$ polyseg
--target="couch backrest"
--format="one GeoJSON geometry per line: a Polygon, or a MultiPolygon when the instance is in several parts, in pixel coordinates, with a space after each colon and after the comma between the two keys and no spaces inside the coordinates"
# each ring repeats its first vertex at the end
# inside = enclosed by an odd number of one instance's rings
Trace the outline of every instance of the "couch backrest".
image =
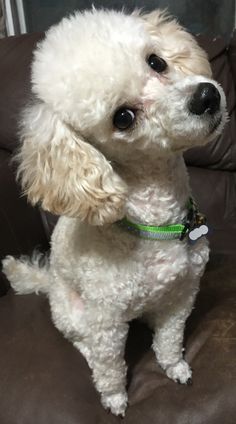
{"type": "MultiPolygon", "coordinates": [[[[30,96],[30,66],[32,58],[32,52],[37,42],[43,37],[42,33],[24,35],[19,37],[11,37],[0,40],[0,147],[10,151],[14,150],[18,143],[17,134],[17,121],[20,110],[30,96]]],[[[236,170],[236,95],[235,91],[236,81],[236,33],[228,45],[222,38],[211,39],[204,37],[198,37],[198,41],[202,46],[208,52],[212,67],[214,77],[224,88],[227,98],[227,102],[230,119],[226,126],[223,135],[216,140],[205,147],[193,149],[187,152],[185,156],[188,165],[227,170],[236,170]]]]}
{"type": "Polygon", "coordinates": [[[43,34],[37,33],[33,34],[29,34],[16,37],[11,37],[0,39],[0,147],[13,152],[18,143],[17,130],[17,123],[20,111],[30,95],[30,67],[32,59],[32,52],[38,40],[43,37],[43,34]]]}

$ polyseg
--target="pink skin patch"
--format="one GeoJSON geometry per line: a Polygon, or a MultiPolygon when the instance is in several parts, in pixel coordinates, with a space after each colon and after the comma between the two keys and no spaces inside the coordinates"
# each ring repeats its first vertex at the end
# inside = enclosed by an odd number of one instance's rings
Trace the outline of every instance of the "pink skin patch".
{"type": "Polygon", "coordinates": [[[166,85],[170,83],[170,80],[167,75],[163,74],[159,74],[154,71],[151,70],[150,72],[145,78],[143,82],[144,85],[143,90],[144,92],[140,99],[138,99],[134,100],[132,106],[133,108],[138,110],[145,111],[145,109],[149,109],[156,101],[156,80],[157,78],[161,86],[162,85],[166,85]],[[154,85],[155,98],[153,98],[152,90],[153,89],[149,88],[153,83],[154,85]],[[152,93],[145,94],[146,89],[152,93]]]}
{"type": "Polygon", "coordinates": [[[146,98],[143,102],[143,108],[146,109],[147,109],[151,106],[152,106],[153,103],[155,103],[155,100],[147,99],[146,98]]]}
{"type": "MultiPolygon", "coordinates": [[[[166,85],[170,82],[168,77],[166,75],[162,74],[158,74],[155,72],[151,72],[151,79],[150,76],[147,80],[146,85],[151,84],[152,84],[153,81],[155,85],[155,93],[156,91],[156,83],[154,82],[157,78],[161,85],[166,85]]],[[[144,109],[147,109],[152,106],[152,104],[156,102],[156,98],[150,98],[152,97],[149,93],[146,97],[145,94],[142,103],[142,105],[144,109]]]]}
{"type": "Polygon", "coordinates": [[[80,311],[81,313],[84,309],[84,305],[83,301],[82,301],[80,296],[76,291],[72,290],[71,289],[70,296],[70,300],[72,308],[80,311]]]}

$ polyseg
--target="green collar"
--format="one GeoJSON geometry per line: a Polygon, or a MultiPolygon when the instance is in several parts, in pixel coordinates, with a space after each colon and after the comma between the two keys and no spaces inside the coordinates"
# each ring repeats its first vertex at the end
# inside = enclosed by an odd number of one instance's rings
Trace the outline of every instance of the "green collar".
{"type": "Polygon", "coordinates": [[[198,209],[194,200],[190,197],[187,204],[188,212],[185,218],[181,224],[176,224],[164,226],[151,226],[140,224],[134,223],[127,219],[126,217],[116,223],[120,226],[120,227],[135,234],[135,235],[145,239],[156,240],[172,240],[176,239],[183,240],[187,234],[195,228],[202,224],[206,221],[204,216],[199,213],[198,209]]]}

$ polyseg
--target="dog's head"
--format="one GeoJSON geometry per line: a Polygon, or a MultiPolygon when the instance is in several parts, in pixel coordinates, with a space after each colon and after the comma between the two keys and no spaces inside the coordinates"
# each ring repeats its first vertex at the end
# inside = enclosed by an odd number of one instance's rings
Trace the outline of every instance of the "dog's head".
{"type": "MultiPolygon", "coordinates": [[[[223,127],[225,120],[225,98],[222,90],[217,83],[211,80],[211,70],[205,53],[198,45],[193,37],[160,10],[143,16],[136,12],[129,16],[119,12],[93,10],[71,16],[49,30],[35,52],[32,70],[32,86],[38,102],[26,110],[22,122],[22,132],[23,144],[19,155],[21,163],[20,170],[23,186],[33,204],[41,200],[43,207],[55,213],[76,216],[94,223],[101,223],[107,220],[103,215],[104,209],[100,203],[107,204],[110,214],[115,202],[117,210],[123,202],[126,191],[126,185],[113,170],[109,160],[128,164],[130,158],[146,155],[165,155],[172,151],[179,151],[211,140],[223,127]]],[[[111,221],[118,217],[113,215],[111,221]]]]}

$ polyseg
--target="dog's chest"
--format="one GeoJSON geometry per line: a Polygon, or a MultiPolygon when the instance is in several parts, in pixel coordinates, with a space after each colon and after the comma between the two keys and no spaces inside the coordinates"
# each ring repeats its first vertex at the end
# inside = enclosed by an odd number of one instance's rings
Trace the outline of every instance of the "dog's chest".
{"type": "Polygon", "coordinates": [[[208,259],[208,244],[205,237],[197,242],[193,247],[187,243],[175,242],[164,243],[161,248],[154,246],[152,242],[147,242],[139,256],[139,261],[132,265],[133,274],[124,271],[122,278],[124,282],[123,288],[119,295],[120,301],[127,305],[126,314],[130,320],[148,311],[164,306],[170,302],[176,302],[178,298],[183,297],[189,289],[194,290],[198,287],[199,279],[203,272],[208,259]]]}
{"type": "Polygon", "coordinates": [[[140,262],[137,261],[133,269],[137,270],[126,280],[127,293],[129,293],[129,299],[127,296],[127,304],[131,315],[138,315],[146,310],[151,309],[165,298],[182,289],[183,281],[187,280],[187,276],[189,272],[190,266],[187,249],[183,246],[178,246],[178,244],[170,245],[165,249],[157,249],[153,248],[149,250],[147,245],[147,251],[144,250],[140,256],[140,262]]]}

